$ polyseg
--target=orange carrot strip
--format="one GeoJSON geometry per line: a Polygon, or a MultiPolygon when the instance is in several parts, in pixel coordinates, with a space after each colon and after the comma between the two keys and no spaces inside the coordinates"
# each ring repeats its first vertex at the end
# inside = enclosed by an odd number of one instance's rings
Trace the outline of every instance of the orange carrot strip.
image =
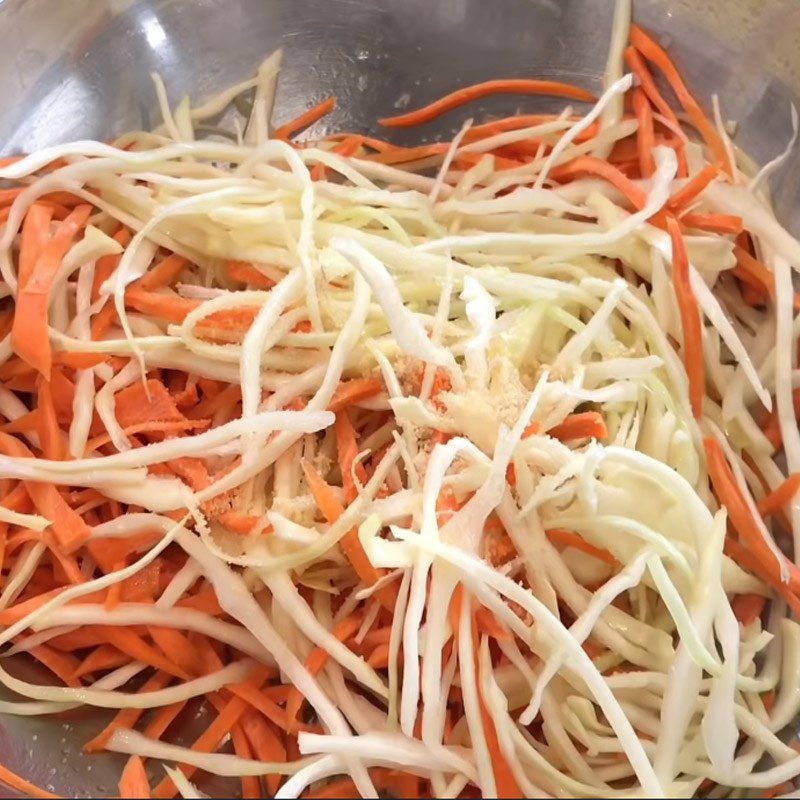
{"type": "MultiPolygon", "coordinates": [[[[222,708],[213,721],[192,745],[192,750],[201,753],[212,752],[230,732],[239,719],[246,708],[246,704],[240,697],[233,697],[222,708]]],[[[171,778],[164,778],[156,787],[153,792],[153,797],[165,799],[174,796],[176,790],[171,778]]],[[[196,771],[194,767],[183,765],[179,767],[188,778],[196,771]]]]}
{"type": "Polygon", "coordinates": [[[328,135],[327,139],[331,141],[341,141],[349,139],[357,139],[360,145],[366,148],[381,152],[390,150],[396,147],[396,145],[381,139],[360,134],[354,134],[343,132],[328,135]]]}
{"type": "Polygon", "coordinates": [[[486,81],[458,89],[451,93],[422,108],[396,116],[380,119],[379,124],[389,127],[410,127],[428,122],[458,107],[485,97],[497,94],[551,95],[565,97],[592,103],[596,99],[590,92],[570,84],[554,81],[530,79],[499,79],[486,81]]]}
{"type": "Polygon", "coordinates": [[[102,309],[96,314],[92,320],[91,327],[92,340],[102,340],[109,329],[117,319],[117,314],[115,306],[112,302],[106,302],[102,309]]]}
{"type": "MultiPolygon", "coordinates": [[[[356,633],[360,628],[362,621],[360,614],[354,614],[343,619],[333,627],[332,633],[340,642],[344,642],[356,633]]],[[[286,718],[289,725],[294,725],[305,699],[296,687],[292,686],[286,704],[286,718]]],[[[305,664],[307,671],[313,675],[318,675],[329,659],[329,652],[317,646],[308,657],[305,664]]]]}
{"type": "Polygon", "coordinates": [[[22,226],[18,262],[18,281],[21,288],[25,287],[33,271],[34,266],[50,237],[50,225],[53,213],[52,208],[40,203],[35,203],[29,208],[22,226]]]}
{"type": "Polygon", "coordinates": [[[188,675],[198,675],[202,673],[202,668],[196,650],[184,633],[177,629],[157,626],[148,626],[147,630],[158,649],[168,658],[173,660],[176,665],[188,675]]]}
{"type": "Polygon", "coordinates": [[[653,153],[655,145],[655,138],[653,117],[650,103],[643,89],[638,87],[633,90],[632,99],[634,113],[639,123],[636,142],[640,173],[642,178],[648,178],[652,176],[655,170],[655,163],[653,153]]]}
{"type": "Polygon", "coordinates": [[[167,706],[161,707],[150,721],[144,731],[144,735],[153,739],[160,739],[164,734],[172,723],[186,706],[188,701],[179,701],[167,706]]]}
{"type": "MultiPolygon", "coordinates": [[[[126,708],[120,710],[109,724],[96,736],[84,745],[84,751],[88,753],[96,753],[104,749],[108,741],[116,730],[133,728],[144,713],[145,709],[126,708]]],[[[165,688],[171,680],[171,676],[164,672],[158,670],[140,687],[139,692],[156,691],[165,688]]]]}
{"type": "Polygon", "coordinates": [[[128,628],[121,626],[102,626],[108,642],[134,659],[148,664],[160,670],[183,680],[188,679],[189,675],[169,658],[165,657],[157,650],[145,642],[143,638],[128,628]]]}
{"type": "MultiPolygon", "coordinates": [[[[333,524],[344,513],[344,509],[330,487],[309,462],[303,460],[301,463],[307,483],[317,505],[328,523],[333,524]]],[[[372,585],[380,578],[380,574],[368,559],[355,530],[350,530],[340,541],[341,548],[361,580],[367,585],[372,585]]]]}
{"type": "Polygon", "coordinates": [[[241,389],[239,383],[229,385],[221,391],[213,395],[206,395],[194,408],[187,411],[186,416],[193,419],[212,417],[214,414],[222,409],[233,408],[238,403],[241,398],[241,389]]]}
{"type": "Polygon", "coordinates": [[[749,549],[770,575],[770,584],[777,589],[777,584],[783,584],[781,576],[783,569],[789,574],[789,586],[794,593],[800,591],[800,569],[784,556],[775,554],[766,541],[746,501],[729,465],[721,446],[717,440],[709,437],[704,440],[708,469],[712,484],[720,503],[727,508],[732,526],[737,532],[744,545],[749,549]]]}
{"type": "Polygon", "coordinates": [[[685,243],[677,222],[671,217],[667,218],[667,227],[671,238],[673,254],[673,284],[680,312],[683,330],[684,361],[689,383],[690,401],[695,418],[701,418],[705,381],[705,371],[702,338],[702,322],[699,308],[692,289],[690,280],[688,256],[685,243]]]}
{"type": "Polygon", "coordinates": [[[758,510],[762,517],[766,517],[783,508],[787,503],[791,501],[800,489],[800,473],[795,473],[790,476],[776,489],[761,500],[758,504],[758,510]]]}
{"type": "Polygon", "coordinates": [[[717,161],[721,164],[728,165],[728,158],[724,144],[717,130],[705,115],[697,101],[689,91],[674,64],[665,50],[639,26],[635,24],[631,26],[630,37],[631,44],[649,61],[657,66],[675,93],[679,101],[708,146],[717,161]]]}
{"type": "MultiPolygon", "coordinates": [[[[354,135],[345,138],[333,147],[331,152],[341,156],[348,157],[355,156],[362,147],[361,136],[354,135]]],[[[319,163],[314,166],[311,174],[313,180],[325,180],[327,175],[325,164],[319,163]]]]}
{"type": "MultiPolygon", "coordinates": [[[[499,741],[492,717],[487,708],[479,684],[478,689],[480,713],[487,745],[495,778],[497,798],[518,798],[523,796],[507,760],[500,746],[499,741]]],[[[475,640],[477,646],[477,629],[475,629],[475,640]]],[[[480,668],[477,662],[477,649],[476,650],[476,668],[480,668]]]]}
{"type": "MultiPolygon", "coordinates": [[[[270,724],[259,715],[251,711],[246,711],[242,718],[241,727],[248,740],[257,759],[262,761],[279,763],[287,761],[287,752],[279,737],[270,724]]],[[[272,774],[263,777],[269,794],[273,795],[278,791],[282,779],[280,775],[272,774]]]]}
{"type": "Polygon", "coordinates": [[[653,77],[640,54],[632,45],[625,50],[624,57],[632,73],[637,77],[640,86],[652,105],[656,107],[660,114],[680,130],[680,124],[675,113],[669,104],[661,94],[657,87],[653,77]]]}
{"type": "Polygon", "coordinates": [[[759,797],[764,798],[767,800],[796,791],[797,787],[792,781],[786,781],[770,787],[768,787],[759,791],[759,797]]]}
{"type": "Polygon", "coordinates": [[[734,215],[707,213],[709,214],[691,213],[683,215],[680,219],[681,223],[686,227],[706,231],[723,235],[739,235],[744,229],[744,222],[741,217],[734,215]]]}
{"type": "Polygon", "coordinates": [[[500,641],[505,640],[509,640],[511,636],[510,632],[499,623],[495,616],[488,608],[482,607],[475,610],[475,617],[478,630],[491,638],[500,641]]]}
{"type": "Polygon", "coordinates": [[[541,432],[541,423],[537,421],[532,421],[526,428],[523,433],[522,439],[528,438],[541,432]]]}
{"type": "Polygon", "coordinates": [[[575,532],[554,528],[546,531],[546,535],[549,540],[558,547],[564,548],[568,547],[579,550],[611,566],[618,566],[618,562],[611,553],[604,549],[599,548],[592,545],[575,532]]]}
{"type": "Polygon", "coordinates": [[[737,259],[737,267],[750,276],[774,299],[775,295],[775,280],[773,272],[764,264],[753,256],[744,248],[737,244],[734,248],[734,253],[737,259]]]}
{"type": "Polygon", "coordinates": [[[565,418],[563,422],[551,428],[546,433],[552,437],[562,440],[569,440],[587,438],[605,439],[609,434],[601,413],[595,411],[590,411],[571,414],[565,418]]]}
{"type": "Polygon", "coordinates": [[[358,796],[358,789],[352,779],[348,778],[341,778],[328,781],[325,785],[318,789],[306,791],[302,796],[306,800],[339,800],[342,798],[354,798],[358,796]]]}
{"type": "Polygon", "coordinates": [[[75,674],[80,662],[70,654],[59,651],[45,644],[30,648],[30,654],[38,661],[43,664],[61,680],[67,686],[75,688],[80,687],[80,682],[76,679],[75,674]]]}
{"type": "Polygon", "coordinates": [[[148,270],[135,284],[146,291],[153,291],[171,285],[185,268],[189,264],[188,259],[177,254],[171,254],[163,259],[157,264],[148,270]]]}
{"type": "Polygon", "coordinates": [[[41,444],[43,458],[58,460],[64,459],[66,453],[65,441],[57,420],[50,383],[40,379],[38,392],[37,415],[37,428],[41,444]]]}
{"type": "MultiPolygon", "coordinates": [[[[261,520],[261,517],[254,515],[250,515],[232,511],[224,512],[217,517],[218,522],[229,531],[242,535],[248,535],[254,531],[261,520]]],[[[267,526],[263,532],[268,533],[272,531],[271,526],[267,526]]]]}
{"type": "Polygon", "coordinates": [[[120,798],[151,798],[149,783],[143,761],[140,756],[130,756],[122,773],[119,783],[120,798]]]}
{"type": "Polygon", "coordinates": [[[107,671],[132,662],[129,655],[121,652],[111,645],[102,645],[92,651],[78,666],[75,670],[73,676],[77,679],[95,672],[107,671]]]}
{"type": "MultiPolygon", "coordinates": [[[[143,422],[121,428],[125,436],[132,436],[141,433],[174,433],[207,428],[211,424],[209,419],[183,419],[185,420],[143,422]]],[[[103,433],[87,441],[86,454],[93,452],[109,443],[111,439],[109,434],[103,433]]]]}
{"type": "Polygon", "coordinates": [[[248,262],[229,260],[225,264],[228,277],[232,280],[243,283],[266,289],[272,288],[275,284],[273,280],[265,275],[256,267],[248,262]]]}
{"type": "Polygon", "coordinates": [[[749,594],[742,594],[734,597],[731,604],[732,609],[736,618],[742,625],[746,626],[760,618],[766,603],[766,599],[763,595],[749,594]]]}
{"type": "Polygon", "coordinates": [[[139,286],[133,284],[126,289],[125,296],[125,304],[143,313],[158,317],[174,324],[179,324],[183,322],[188,314],[199,305],[199,301],[148,291],[139,286]]]}
{"type": "Polygon", "coordinates": [[[362,485],[367,481],[366,471],[363,464],[356,462],[359,451],[355,431],[349,416],[348,411],[345,409],[336,414],[334,426],[338,452],[338,457],[342,478],[345,501],[349,504],[355,501],[358,496],[358,490],[353,473],[355,468],[355,476],[362,485]]]}
{"type": "Polygon", "coordinates": [[[383,643],[376,646],[369,655],[366,662],[375,669],[384,669],[388,667],[389,661],[390,647],[388,643],[383,643]]]}
{"type": "Polygon", "coordinates": [[[719,174],[719,170],[716,165],[708,164],[680,189],[673,194],[668,201],[668,208],[674,212],[678,213],[696,199],[719,174]]]}
{"type": "Polygon", "coordinates": [[[76,235],[88,219],[91,209],[87,204],[75,209],[59,226],[40,254],[25,285],[21,287],[16,299],[14,323],[12,330],[13,351],[49,380],[52,357],[48,328],[50,293],[52,285],[63,258],[70,247],[76,235]]]}
{"type": "Polygon", "coordinates": [[[273,139],[287,140],[291,138],[299,132],[313,124],[333,110],[336,105],[336,97],[331,97],[324,100],[283,125],[276,128],[273,132],[273,139]]]}
{"type": "Polygon", "coordinates": [[[549,174],[554,180],[563,181],[571,180],[581,174],[589,174],[598,176],[606,180],[622,192],[636,209],[642,209],[647,201],[647,195],[631,181],[616,167],[601,159],[591,156],[581,156],[565,164],[554,167],[549,174]]]}
{"type": "Polygon", "coordinates": [[[376,378],[357,378],[341,382],[335,391],[327,409],[337,414],[343,409],[360,401],[379,394],[383,389],[383,384],[381,380],[376,378]]]}
{"type": "Polygon", "coordinates": [[[149,379],[144,386],[140,380],[122,390],[115,395],[115,414],[121,427],[127,427],[150,421],[180,421],[184,419],[183,414],[178,410],[173,398],[162,382],[154,379],[149,379]]]}
{"type": "Polygon", "coordinates": [[[0,206],[11,205],[23,190],[25,187],[13,187],[15,188],[0,189],[0,206]]]}
{"type": "MultiPolygon", "coordinates": [[[[87,524],[65,501],[54,485],[31,481],[25,483],[25,487],[39,513],[53,522],[51,528],[64,554],[69,554],[86,542],[91,537],[91,532],[87,524]]],[[[0,451],[13,456],[30,458],[34,455],[21,441],[0,431],[0,451]]]]}
{"type": "Polygon", "coordinates": [[[242,683],[235,686],[228,687],[230,691],[243,699],[251,706],[262,714],[271,722],[283,730],[288,730],[287,718],[285,712],[274,700],[267,696],[263,690],[246,683],[242,683]]]}
{"type": "Polygon", "coordinates": [[[473,126],[466,132],[462,141],[468,143],[484,139],[503,132],[536,126],[556,119],[556,115],[550,114],[520,114],[492,120],[473,126]]]}
{"type": "MultiPolygon", "coordinates": [[[[245,733],[241,723],[239,723],[232,728],[231,733],[231,740],[233,744],[235,754],[240,758],[245,759],[253,759],[254,749],[245,733]]],[[[261,784],[258,776],[241,776],[241,797],[245,800],[254,800],[262,797],[261,784]]]]}
{"type": "Polygon", "coordinates": [[[788,585],[782,582],[779,574],[775,575],[774,571],[764,565],[752,552],[730,537],[725,540],[724,553],[746,570],[752,572],[765,583],[772,586],[773,590],[786,602],[796,616],[800,616],[800,600],[788,585]]]}
{"type": "Polygon", "coordinates": [[[22,795],[29,798],[39,798],[42,800],[58,800],[59,796],[47,791],[24,779],[3,765],[0,765],[0,782],[20,793],[22,795]]]}
{"type": "Polygon", "coordinates": [[[364,156],[364,160],[388,165],[403,164],[417,161],[446,153],[449,148],[448,144],[442,142],[411,147],[394,147],[393,149],[364,156]]]}
{"type": "MultiPolygon", "coordinates": [[[[33,611],[39,608],[55,596],[61,593],[63,589],[59,587],[22,600],[0,612],[0,625],[6,626],[15,623],[33,611]]],[[[81,602],[102,602],[104,593],[100,591],[95,591],[81,597],[81,602]]]]}

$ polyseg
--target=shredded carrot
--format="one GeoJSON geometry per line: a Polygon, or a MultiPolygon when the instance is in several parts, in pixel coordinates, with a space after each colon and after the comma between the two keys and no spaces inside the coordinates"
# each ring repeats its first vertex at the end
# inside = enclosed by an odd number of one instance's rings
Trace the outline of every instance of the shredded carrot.
{"type": "Polygon", "coordinates": [[[358,789],[352,779],[348,778],[342,778],[329,781],[323,786],[317,789],[307,791],[301,796],[307,800],[335,800],[341,798],[355,798],[358,794],[358,789]]]}
{"type": "Polygon", "coordinates": [[[42,455],[46,458],[57,460],[64,459],[66,452],[65,442],[63,434],[59,426],[53,400],[51,384],[44,380],[40,379],[39,383],[36,425],[41,444],[42,455]]]}
{"type": "Polygon", "coordinates": [[[335,431],[345,500],[348,504],[353,502],[358,496],[358,488],[355,482],[356,477],[362,486],[367,480],[365,468],[362,463],[356,461],[358,454],[358,447],[356,439],[356,434],[349,416],[348,411],[345,409],[336,414],[335,423],[335,431]]]}
{"type": "Polygon", "coordinates": [[[790,476],[776,489],[758,503],[758,511],[764,518],[783,508],[788,503],[792,501],[797,493],[800,489],[800,473],[795,473],[790,476]]]}
{"type": "Polygon", "coordinates": [[[116,648],[110,645],[101,645],[95,649],[78,665],[73,674],[75,679],[97,672],[107,671],[126,664],[130,663],[130,657],[116,648]]]}
{"type": "Polygon", "coordinates": [[[13,351],[49,380],[52,357],[48,328],[50,291],[62,259],[91,213],[91,206],[85,205],[77,208],[61,223],[36,260],[29,276],[17,295],[12,338],[13,351]]]}
{"type": "Polygon", "coordinates": [[[701,314],[690,283],[689,264],[685,242],[676,221],[670,217],[666,222],[671,237],[673,257],[673,284],[680,312],[683,330],[684,361],[689,383],[690,401],[695,418],[700,419],[703,413],[703,400],[705,381],[705,367],[703,354],[701,314]]]}
{"type": "MultiPolygon", "coordinates": [[[[26,489],[39,513],[52,522],[51,528],[62,550],[66,554],[73,552],[90,538],[91,532],[84,520],[70,508],[54,485],[31,481],[25,483],[26,489]]],[[[32,458],[33,454],[23,443],[8,434],[0,432],[0,451],[17,457],[32,458]]]]}
{"type": "Polygon", "coordinates": [[[756,285],[762,287],[774,300],[775,294],[775,280],[773,272],[765,265],[753,256],[744,248],[737,243],[734,248],[734,253],[737,260],[737,269],[741,270],[738,276],[742,277],[745,275],[750,276],[756,281],[756,285]]]}
{"type": "Polygon", "coordinates": [[[704,191],[706,187],[718,177],[719,173],[719,169],[713,164],[709,164],[700,171],[679,190],[674,193],[670,198],[668,202],[668,208],[675,213],[679,212],[687,207],[704,191]]]}
{"type": "Polygon", "coordinates": [[[58,800],[59,796],[43,789],[28,781],[22,778],[8,768],[0,764],[0,782],[10,788],[29,798],[39,798],[42,800],[58,800]]]}
{"type": "MultiPolygon", "coordinates": [[[[228,736],[247,708],[247,704],[239,697],[235,696],[225,702],[217,705],[218,713],[216,717],[200,736],[193,743],[192,748],[195,752],[206,753],[214,751],[225,737],[228,736]]],[[[174,796],[176,790],[173,781],[167,777],[162,780],[153,791],[153,796],[157,798],[168,798],[174,796]]],[[[180,768],[188,778],[195,772],[196,768],[182,764],[180,768]]]]}
{"type": "Polygon", "coordinates": [[[30,649],[30,653],[38,661],[43,664],[60,679],[66,685],[74,688],[80,686],[80,682],[76,679],[75,674],[79,665],[78,659],[69,654],[61,652],[45,644],[30,649]]]}
{"type": "Polygon", "coordinates": [[[327,409],[336,413],[350,406],[381,393],[384,384],[377,378],[357,378],[341,382],[335,391],[327,409]]]}
{"type": "MultiPolygon", "coordinates": [[[[344,642],[358,631],[362,622],[361,616],[356,614],[345,618],[334,626],[332,633],[340,642],[344,642]]],[[[325,665],[330,657],[328,652],[322,648],[316,647],[307,659],[305,664],[307,671],[313,675],[318,674],[325,665]]],[[[296,720],[303,704],[303,695],[293,686],[286,702],[286,717],[291,725],[296,720]]]]}
{"type": "Polygon", "coordinates": [[[704,441],[709,474],[713,487],[720,502],[727,508],[731,523],[741,539],[743,545],[749,549],[770,579],[770,585],[777,590],[784,585],[781,575],[784,569],[788,574],[791,592],[800,592],[800,570],[784,556],[778,557],[768,545],[747,503],[728,463],[721,446],[716,439],[708,437],[704,441]]]}
{"type": "Polygon", "coordinates": [[[550,172],[550,177],[559,181],[568,181],[574,179],[577,175],[588,174],[595,175],[606,180],[618,189],[631,203],[637,209],[643,208],[647,200],[646,194],[633,183],[617,168],[603,160],[592,156],[581,156],[567,163],[553,168],[550,172]]]}
{"type": "Polygon", "coordinates": [[[736,618],[742,625],[747,626],[751,624],[756,620],[760,618],[766,603],[766,599],[763,595],[749,594],[742,594],[733,598],[731,605],[733,611],[736,618]]]}
{"type": "Polygon", "coordinates": [[[459,89],[422,108],[396,116],[379,119],[380,124],[389,127],[410,127],[428,122],[460,106],[494,94],[554,95],[592,103],[595,98],[591,93],[573,85],[554,81],[530,79],[497,79],[483,82],[459,89]]]}
{"type": "Polygon", "coordinates": [[[336,107],[336,98],[332,97],[326,99],[304,112],[294,119],[275,129],[272,135],[274,139],[286,140],[290,139],[299,132],[313,124],[323,117],[330,113],[336,107]]]}
{"type": "MultiPolygon", "coordinates": [[[[249,739],[245,734],[242,723],[234,725],[231,731],[231,738],[233,745],[235,754],[242,759],[252,759],[254,750],[249,739]]],[[[261,783],[258,776],[252,776],[246,775],[241,777],[241,797],[245,800],[262,797],[261,783]]]]}
{"type": "MultiPolygon", "coordinates": [[[[719,133],[708,119],[695,99],[689,91],[671,59],[664,49],[638,25],[634,24],[631,28],[630,37],[631,44],[648,60],[657,66],[675,93],[679,101],[708,146],[716,161],[721,164],[728,165],[727,153],[719,133]]],[[[725,170],[729,172],[727,165],[725,170]]]]}
{"type": "Polygon", "coordinates": [[[169,658],[165,656],[155,648],[145,642],[143,638],[130,629],[122,626],[103,626],[107,641],[121,651],[127,653],[132,659],[144,662],[155,668],[181,679],[185,680],[189,677],[187,673],[169,658]]]}
{"type": "Polygon", "coordinates": [[[137,285],[145,290],[152,291],[172,284],[189,263],[185,257],[175,254],[168,256],[151,268],[137,281],[137,285]]]}
{"type": "Polygon", "coordinates": [[[719,214],[709,214],[689,213],[683,215],[680,221],[686,227],[724,235],[731,235],[736,236],[744,230],[743,218],[735,215],[719,214]]]}
{"type": "Polygon", "coordinates": [[[547,538],[555,545],[562,548],[569,547],[578,550],[594,557],[610,566],[618,567],[619,565],[613,555],[606,550],[596,547],[585,540],[579,534],[561,529],[550,529],[546,531],[547,538]]]}
{"type": "Polygon", "coordinates": [[[122,428],[138,425],[145,422],[180,422],[185,418],[178,410],[173,398],[162,382],[154,379],[148,379],[145,383],[137,382],[119,392],[115,396],[115,413],[118,422],[122,428]]]}
{"type": "MultiPolygon", "coordinates": [[[[333,524],[344,513],[344,509],[329,485],[324,480],[310,463],[303,459],[302,466],[306,481],[318,507],[329,524],[333,524]]],[[[365,553],[355,530],[350,530],[342,539],[340,543],[343,551],[361,580],[368,585],[372,585],[380,578],[380,574],[372,565],[365,553]]]]}
{"type": "Polygon", "coordinates": [[[274,281],[265,275],[254,265],[250,263],[241,261],[230,260],[226,262],[226,270],[229,278],[234,281],[251,285],[258,288],[269,289],[274,286],[274,281]]]}
{"type": "Polygon", "coordinates": [[[22,226],[18,264],[18,280],[20,287],[25,287],[29,280],[37,260],[44,249],[50,237],[50,224],[52,217],[52,208],[40,203],[35,203],[29,208],[22,226]]]}
{"type": "MultiPolygon", "coordinates": [[[[84,752],[93,753],[103,750],[111,737],[116,730],[129,729],[133,728],[145,709],[125,708],[119,711],[111,722],[95,737],[84,745],[84,752]]],[[[140,692],[156,691],[164,688],[170,683],[171,675],[161,671],[156,671],[140,688],[140,692]]]]}
{"type": "Polygon", "coordinates": [[[633,92],[632,97],[633,107],[639,126],[637,133],[637,152],[641,177],[650,178],[655,170],[655,163],[653,153],[655,145],[655,138],[653,118],[651,107],[647,97],[643,89],[637,87],[633,92]]]}
{"type": "Polygon", "coordinates": [[[148,798],[151,796],[149,783],[143,761],[139,756],[130,756],[120,778],[119,784],[120,798],[148,798]]]}
{"type": "Polygon", "coordinates": [[[608,431],[602,416],[599,412],[591,411],[572,414],[565,418],[563,422],[547,430],[548,435],[561,440],[571,440],[587,438],[605,439],[608,435],[608,431]]]}
{"type": "MultiPolygon", "coordinates": [[[[277,733],[269,723],[256,713],[249,711],[242,716],[242,729],[250,743],[255,756],[262,761],[282,763],[288,759],[286,749],[277,733]]],[[[272,774],[264,777],[267,790],[270,795],[274,795],[278,790],[282,780],[280,775],[272,774]]]]}
{"type": "MultiPolygon", "coordinates": [[[[249,535],[254,531],[262,519],[257,516],[231,511],[221,513],[217,518],[217,521],[228,530],[241,535],[249,535]]],[[[268,525],[264,532],[269,532],[272,528],[268,525]]]]}
{"type": "Polygon", "coordinates": [[[443,155],[448,151],[449,147],[446,143],[435,143],[433,144],[421,145],[413,147],[394,147],[390,150],[380,152],[373,155],[365,156],[364,160],[389,165],[407,164],[425,159],[430,157],[443,155]]]}

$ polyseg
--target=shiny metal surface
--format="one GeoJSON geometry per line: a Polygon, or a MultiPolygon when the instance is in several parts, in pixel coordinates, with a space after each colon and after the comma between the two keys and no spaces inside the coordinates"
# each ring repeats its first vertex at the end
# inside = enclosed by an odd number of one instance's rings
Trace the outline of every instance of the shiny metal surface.
{"type": "MultiPolygon", "coordinates": [[[[326,128],[372,130],[376,118],[428,101],[458,85],[492,77],[531,76],[562,77],[596,90],[604,66],[613,0],[159,0],[0,0],[0,70],[4,88],[0,114],[0,152],[21,152],[76,138],[106,138],[127,129],[157,124],[157,109],[149,73],[156,69],[164,78],[174,103],[187,93],[196,101],[249,75],[266,54],[281,44],[286,48],[274,119],[280,124],[323,96],[336,93],[340,101],[326,128]]],[[[706,105],[713,90],[720,95],[724,116],[738,121],[737,141],[760,161],[781,152],[790,134],[789,102],[800,94],[800,50],[795,43],[800,24],[800,3],[796,0],[635,0],[636,18],[661,35],[706,105]]],[[[44,787],[68,797],[114,795],[121,758],[82,757],[79,747],[103,722],[96,716],[79,713],[58,720],[0,717],[0,762],[44,787]]],[[[416,130],[392,133],[396,141],[425,140],[452,133],[468,113],[558,108],[559,100],[501,98],[416,130]]],[[[795,187],[800,179],[800,159],[795,159],[773,185],[778,214],[800,233],[800,205],[795,187]]]]}

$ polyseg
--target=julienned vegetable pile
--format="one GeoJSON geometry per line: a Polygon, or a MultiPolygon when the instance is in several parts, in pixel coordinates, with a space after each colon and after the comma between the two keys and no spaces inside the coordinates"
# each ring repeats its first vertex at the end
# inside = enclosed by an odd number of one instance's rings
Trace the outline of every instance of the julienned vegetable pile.
{"type": "MultiPolygon", "coordinates": [[[[203,105],[170,107],[156,78],[164,125],[105,143],[82,141],[2,161],[0,202],[0,416],[0,614],[5,714],[61,714],[87,704],[115,712],[85,749],[130,754],[119,787],[123,797],[198,797],[203,773],[239,777],[243,797],[729,796],[749,789],[767,797],[789,792],[800,769],[797,741],[782,734],[800,710],[800,537],[799,320],[791,270],[800,267],[800,246],[771,213],[767,177],[790,156],[792,145],[759,171],[731,140],[715,99],[709,118],[656,40],[634,24],[625,1],[618,3],[603,96],[554,81],[512,79],[463,88],[427,107],[382,121],[385,126],[415,126],[494,92],[557,95],[589,106],[464,124],[451,142],[408,148],[349,132],[300,143],[294,137],[333,108],[333,97],[279,128],[270,119],[281,54],[267,58],[256,76],[203,105]],[[209,126],[234,99],[249,94],[252,112],[224,135],[209,126]],[[5,657],[23,652],[40,662],[44,682],[26,682],[5,657]],[[184,722],[203,699],[212,716],[199,738],[187,740],[184,722]]],[[[53,796],[2,768],[2,780],[33,797],[53,796]]]]}

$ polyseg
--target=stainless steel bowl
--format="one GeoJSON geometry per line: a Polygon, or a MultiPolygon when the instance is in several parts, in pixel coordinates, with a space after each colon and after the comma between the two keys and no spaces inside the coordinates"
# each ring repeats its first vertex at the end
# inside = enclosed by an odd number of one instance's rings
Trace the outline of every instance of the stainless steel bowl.
{"type": "MultiPolygon", "coordinates": [[[[77,138],[106,139],[127,129],[156,125],[158,114],[149,73],[161,73],[175,102],[185,94],[199,100],[249,75],[268,52],[281,44],[286,50],[275,115],[277,122],[294,116],[314,101],[333,93],[339,100],[335,113],[308,134],[314,137],[328,129],[373,130],[376,118],[432,100],[455,86],[493,77],[534,76],[561,77],[597,90],[606,55],[614,0],[184,0],[0,0],[0,74],[3,78],[3,100],[0,106],[0,152],[15,153],[77,138]]],[[[725,117],[738,120],[737,142],[761,162],[781,151],[790,135],[790,103],[800,92],[800,1],[788,0],[635,0],[636,17],[663,38],[703,102],[718,92],[725,117]]],[[[83,713],[64,719],[0,718],[0,762],[42,786],[67,797],[114,795],[121,761],[112,757],[82,757],[80,746],[102,723],[98,716],[83,713]]],[[[427,140],[452,133],[468,113],[557,108],[553,101],[505,97],[486,102],[480,109],[456,112],[429,126],[390,134],[396,141],[427,140]]],[[[773,183],[774,198],[780,218],[800,233],[800,159],[795,159],[773,183]]]]}

